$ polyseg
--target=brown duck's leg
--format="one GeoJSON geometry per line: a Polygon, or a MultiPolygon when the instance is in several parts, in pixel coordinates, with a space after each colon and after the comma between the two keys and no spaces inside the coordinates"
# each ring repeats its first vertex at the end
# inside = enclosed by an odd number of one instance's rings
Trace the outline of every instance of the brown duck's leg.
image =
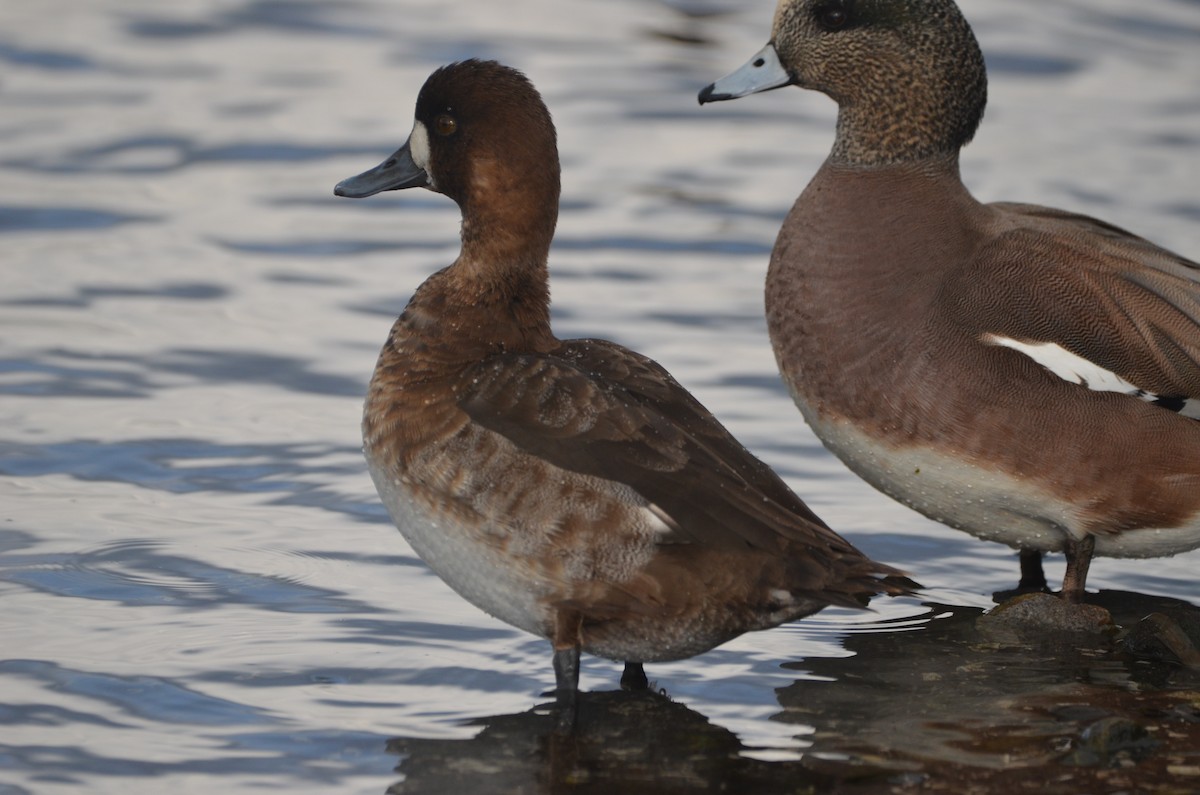
{"type": "Polygon", "coordinates": [[[556,700],[561,705],[573,707],[578,690],[580,659],[582,640],[582,614],[576,611],[561,610],[556,614],[553,640],[554,654],[553,661],[556,679],[556,700]]]}
{"type": "Polygon", "coordinates": [[[565,649],[556,649],[553,658],[553,663],[556,679],[556,686],[555,693],[557,703],[565,705],[573,703],[578,693],[578,687],[580,656],[580,651],[578,647],[570,647],[565,649]]]}
{"type": "Polygon", "coordinates": [[[1044,591],[1048,588],[1043,567],[1043,553],[1037,550],[1021,549],[1019,553],[1020,573],[1020,579],[1017,590],[1021,592],[1035,592],[1044,591]]]}
{"type": "Polygon", "coordinates": [[[627,661],[625,664],[624,670],[620,680],[620,685],[623,690],[632,691],[647,690],[649,685],[642,663],[627,661]]]}
{"type": "Polygon", "coordinates": [[[1086,579],[1095,547],[1095,537],[1089,534],[1079,541],[1069,537],[1065,549],[1067,564],[1061,595],[1067,602],[1080,603],[1084,600],[1086,579]]]}

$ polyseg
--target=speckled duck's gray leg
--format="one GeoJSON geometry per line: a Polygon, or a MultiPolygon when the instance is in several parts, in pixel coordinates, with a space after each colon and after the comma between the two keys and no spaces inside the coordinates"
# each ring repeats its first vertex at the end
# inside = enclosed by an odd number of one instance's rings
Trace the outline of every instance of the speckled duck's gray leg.
{"type": "Polygon", "coordinates": [[[642,663],[638,662],[626,661],[624,670],[620,680],[620,685],[623,690],[630,691],[638,691],[648,689],[649,684],[642,663]]]}
{"type": "Polygon", "coordinates": [[[1043,553],[1037,550],[1021,549],[1019,553],[1020,573],[1020,579],[1017,587],[1018,591],[1023,593],[1032,592],[1043,592],[1047,590],[1047,581],[1045,577],[1043,566],[1043,553]]]}
{"type": "Polygon", "coordinates": [[[1064,600],[1071,603],[1082,603],[1085,593],[1084,589],[1088,572],[1095,547],[1095,539],[1093,535],[1089,534],[1080,540],[1068,539],[1065,549],[1067,564],[1061,595],[1064,600]]]}

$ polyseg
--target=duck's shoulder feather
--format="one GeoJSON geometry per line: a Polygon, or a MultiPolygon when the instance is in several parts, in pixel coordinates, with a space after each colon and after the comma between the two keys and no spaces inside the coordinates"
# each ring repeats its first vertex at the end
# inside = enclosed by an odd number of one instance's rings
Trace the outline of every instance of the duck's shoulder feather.
{"type": "Polygon", "coordinates": [[[662,541],[778,551],[803,547],[821,556],[863,557],[831,530],[770,469],[741,446],[706,408],[654,361],[614,343],[601,340],[572,340],[547,353],[505,353],[491,356],[465,372],[457,388],[459,407],[476,423],[508,439],[516,447],[561,468],[626,484],[654,505],[674,532],[662,541]]]}
{"type": "Polygon", "coordinates": [[[1113,225],[1089,217],[1035,205],[1000,203],[991,205],[996,231],[986,237],[972,258],[956,270],[944,293],[944,307],[956,321],[987,341],[1008,340],[1026,346],[1055,346],[1153,395],[1184,401],[1200,398],[1200,266],[1113,225]]]}

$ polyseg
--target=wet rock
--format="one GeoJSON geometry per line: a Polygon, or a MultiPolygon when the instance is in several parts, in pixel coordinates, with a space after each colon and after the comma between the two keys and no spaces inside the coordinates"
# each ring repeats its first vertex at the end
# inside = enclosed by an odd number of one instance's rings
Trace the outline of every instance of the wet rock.
{"type": "Polygon", "coordinates": [[[1125,717],[1108,717],[1090,724],[1081,732],[1077,748],[1063,760],[1066,764],[1084,766],[1124,767],[1143,758],[1160,745],[1143,725],[1125,717]]]}
{"type": "Polygon", "coordinates": [[[1078,722],[1095,721],[1110,716],[1109,710],[1090,704],[1066,704],[1051,708],[1047,711],[1056,719],[1065,722],[1078,722]]]}
{"type": "Polygon", "coordinates": [[[1200,724],[1200,705],[1183,703],[1175,705],[1164,713],[1164,717],[1169,721],[1176,721],[1191,724],[1200,724]]]}
{"type": "Polygon", "coordinates": [[[1200,671],[1200,652],[1197,648],[1197,642],[1200,637],[1200,623],[1194,615],[1182,615],[1175,617],[1156,612],[1146,616],[1131,628],[1119,643],[1121,649],[1139,658],[1162,662],[1177,663],[1200,671]]]}
{"type": "Polygon", "coordinates": [[[1007,630],[1019,632],[1063,632],[1077,634],[1100,634],[1112,631],[1114,627],[1111,616],[1106,609],[1094,605],[1069,603],[1055,596],[1041,593],[1022,594],[1004,602],[979,618],[979,628],[986,631],[1007,630]]]}

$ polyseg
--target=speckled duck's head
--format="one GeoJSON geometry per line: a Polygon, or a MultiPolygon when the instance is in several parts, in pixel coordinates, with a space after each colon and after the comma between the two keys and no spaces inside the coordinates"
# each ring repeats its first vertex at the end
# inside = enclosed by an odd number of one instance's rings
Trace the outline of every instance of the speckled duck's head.
{"type": "Polygon", "coordinates": [[[866,166],[917,161],[932,157],[953,156],[972,138],[980,122],[986,102],[986,72],[982,53],[967,21],[952,0],[781,0],[776,11],[770,43],[741,68],[702,90],[700,103],[732,99],[792,84],[826,93],[839,104],[838,135],[830,158],[838,162],[866,166]]]}
{"type": "Polygon", "coordinates": [[[335,188],[335,195],[360,199],[384,191],[423,187],[443,194],[454,200],[462,210],[464,244],[484,235],[493,246],[502,248],[506,239],[534,249],[548,248],[557,217],[560,186],[560,171],[554,124],[538,92],[521,72],[496,62],[472,59],[447,65],[433,72],[418,93],[413,129],[406,143],[379,166],[342,181],[335,188]]]}

